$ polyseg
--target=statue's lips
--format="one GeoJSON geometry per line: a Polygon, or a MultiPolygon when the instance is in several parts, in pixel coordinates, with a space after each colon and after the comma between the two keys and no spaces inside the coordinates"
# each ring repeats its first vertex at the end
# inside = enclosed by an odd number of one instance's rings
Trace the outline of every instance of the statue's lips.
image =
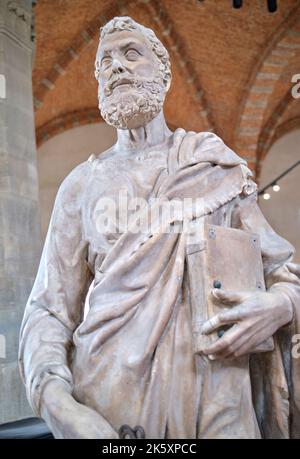
{"type": "Polygon", "coordinates": [[[112,84],[111,88],[114,89],[119,86],[124,85],[132,85],[132,82],[128,79],[121,79],[112,84]]]}

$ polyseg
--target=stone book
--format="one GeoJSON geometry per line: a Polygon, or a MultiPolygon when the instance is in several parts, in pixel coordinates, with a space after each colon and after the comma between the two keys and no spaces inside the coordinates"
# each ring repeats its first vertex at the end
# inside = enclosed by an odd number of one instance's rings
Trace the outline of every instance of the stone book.
{"type": "MultiPolygon", "coordinates": [[[[220,326],[218,330],[208,335],[201,334],[200,329],[203,323],[217,314],[234,306],[221,305],[211,294],[212,288],[220,288],[230,291],[245,291],[266,290],[265,284],[259,236],[247,231],[204,223],[203,232],[203,239],[197,244],[187,244],[187,261],[189,284],[191,300],[194,353],[200,353],[207,346],[223,336],[232,325],[220,326]]],[[[272,351],[274,347],[274,342],[272,336],[252,350],[253,353],[272,351]]]]}

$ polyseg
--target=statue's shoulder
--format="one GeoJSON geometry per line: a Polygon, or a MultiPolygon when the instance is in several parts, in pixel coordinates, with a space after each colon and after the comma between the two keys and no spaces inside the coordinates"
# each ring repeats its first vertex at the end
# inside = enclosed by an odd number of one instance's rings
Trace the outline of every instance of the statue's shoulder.
{"type": "Polygon", "coordinates": [[[78,165],[65,177],[58,190],[57,197],[56,199],[66,203],[72,201],[74,202],[79,201],[83,194],[84,190],[85,190],[90,179],[92,170],[90,157],[89,159],[83,162],[78,165]]]}
{"type": "Polygon", "coordinates": [[[197,133],[196,134],[199,143],[203,149],[217,149],[217,154],[219,154],[221,160],[227,157],[227,159],[233,159],[236,161],[239,157],[239,161],[243,163],[247,162],[240,157],[226,144],[224,140],[215,133],[211,131],[202,131],[197,133]]]}
{"type": "Polygon", "coordinates": [[[199,158],[199,160],[206,161],[223,166],[228,167],[232,166],[243,165],[247,166],[247,162],[234,151],[216,134],[212,132],[208,131],[204,131],[197,133],[187,133],[187,135],[192,137],[191,134],[193,134],[197,137],[193,140],[194,148],[194,154],[196,158],[199,158]]]}
{"type": "Polygon", "coordinates": [[[209,141],[219,143],[224,143],[224,142],[217,134],[212,131],[202,131],[196,132],[190,131],[192,132],[187,132],[187,134],[195,134],[199,140],[205,141],[209,141]]]}
{"type": "Polygon", "coordinates": [[[108,149],[102,152],[95,154],[96,153],[91,154],[87,160],[87,164],[89,165],[90,169],[94,169],[98,167],[96,166],[102,165],[102,166],[110,164],[111,160],[117,160],[117,156],[115,151],[114,146],[113,146],[108,149]]]}
{"type": "Polygon", "coordinates": [[[241,192],[241,197],[252,195],[252,194],[257,192],[257,185],[254,180],[252,171],[248,166],[247,161],[230,148],[217,134],[209,131],[204,131],[196,134],[197,138],[196,148],[196,152],[201,160],[205,160],[209,161],[213,164],[223,166],[229,173],[231,166],[239,169],[244,184],[242,194],[241,192]]]}
{"type": "Polygon", "coordinates": [[[82,200],[86,190],[88,189],[88,185],[94,176],[94,172],[97,167],[100,163],[104,163],[112,157],[113,157],[113,149],[109,147],[109,149],[99,154],[90,154],[87,160],[81,163],[74,168],[65,178],[61,184],[58,191],[57,195],[57,199],[67,202],[71,200],[75,202],[82,200]]]}

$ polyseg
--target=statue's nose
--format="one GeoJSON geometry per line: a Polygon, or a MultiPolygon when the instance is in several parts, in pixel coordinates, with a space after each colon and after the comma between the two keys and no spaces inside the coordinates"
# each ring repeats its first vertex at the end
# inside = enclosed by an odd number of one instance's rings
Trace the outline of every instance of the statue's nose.
{"type": "Polygon", "coordinates": [[[125,70],[123,65],[122,64],[119,60],[115,58],[112,63],[112,69],[114,73],[121,73],[125,71],[123,70],[125,70]]]}

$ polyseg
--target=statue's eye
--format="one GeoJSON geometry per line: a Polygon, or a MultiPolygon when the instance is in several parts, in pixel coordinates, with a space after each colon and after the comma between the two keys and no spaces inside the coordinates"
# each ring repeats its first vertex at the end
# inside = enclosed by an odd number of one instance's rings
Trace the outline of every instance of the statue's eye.
{"type": "Polygon", "coordinates": [[[106,57],[102,59],[101,63],[101,67],[104,68],[108,67],[111,63],[111,58],[107,57],[106,57]]]}
{"type": "Polygon", "coordinates": [[[129,60],[133,61],[136,60],[139,56],[140,54],[135,50],[134,49],[130,49],[126,51],[125,55],[128,61],[129,60]]]}

